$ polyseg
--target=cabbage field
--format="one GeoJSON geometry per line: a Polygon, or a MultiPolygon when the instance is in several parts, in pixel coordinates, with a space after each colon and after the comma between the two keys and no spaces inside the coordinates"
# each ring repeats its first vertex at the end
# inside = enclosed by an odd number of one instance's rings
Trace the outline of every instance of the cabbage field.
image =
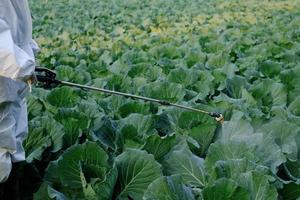
{"type": "Polygon", "coordinates": [[[35,200],[55,199],[60,200],[210,200],[289,200],[300,199],[300,0],[103,0],[29,0],[33,17],[33,34],[41,49],[37,59],[40,65],[56,71],[59,79],[76,83],[156,98],[195,108],[219,112],[225,116],[225,122],[221,125],[208,115],[122,97],[61,86],[52,89],[34,88],[32,94],[28,99],[29,134],[24,143],[28,163],[34,166],[43,183],[31,182],[37,189],[31,194],[35,200]]]}

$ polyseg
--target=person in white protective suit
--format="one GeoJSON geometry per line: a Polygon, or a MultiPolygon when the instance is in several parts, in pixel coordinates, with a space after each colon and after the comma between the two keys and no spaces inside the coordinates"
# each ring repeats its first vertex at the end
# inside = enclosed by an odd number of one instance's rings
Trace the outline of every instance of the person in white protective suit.
{"type": "Polygon", "coordinates": [[[34,54],[38,49],[36,44],[32,39],[32,25],[31,16],[27,0],[0,0],[0,183],[5,182],[8,178],[12,168],[12,164],[18,162],[25,160],[25,154],[22,145],[23,140],[28,132],[27,110],[25,98],[29,91],[29,84],[35,68],[35,63],[34,54]]]}

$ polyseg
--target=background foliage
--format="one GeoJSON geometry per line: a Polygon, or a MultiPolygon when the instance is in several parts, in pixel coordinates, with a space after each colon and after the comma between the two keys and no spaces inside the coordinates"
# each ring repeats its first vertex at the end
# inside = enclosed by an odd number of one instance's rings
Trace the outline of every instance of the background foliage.
{"type": "Polygon", "coordinates": [[[34,35],[41,48],[38,60],[41,65],[56,70],[59,78],[63,80],[162,99],[190,106],[224,113],[226,121],[222,127],[205,115],[160,106],[135,100],[65,87],[60,87],[50,90],[35,88],[28,100],[30,124],[30,132],[24,144],[28,161],[36,167],[43,178],[43,182],[33,199],[136,199],[152,200],[179,199],[215,200],[222,199],[285,199],[292,200],[300,197],[300,136],[300,0],[251,0],[247,1],[229,0],[149,0],[55,0],[30,0],[34,25],[34,35]]]}

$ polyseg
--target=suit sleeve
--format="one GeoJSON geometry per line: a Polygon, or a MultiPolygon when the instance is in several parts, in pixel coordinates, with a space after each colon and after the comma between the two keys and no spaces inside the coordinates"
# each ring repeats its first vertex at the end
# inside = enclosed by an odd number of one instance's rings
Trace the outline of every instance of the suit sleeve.
{"type": "Polygon", "coordinates": [[[12,36],[11,31],[8,25],[4,20],[0,18],[0,76],[10,78],[16,80],[25,80],[29,78],[33,74],[35,66],[34,56],[32,47],[37,48],[33,42],[29,43],[25,45],[21,46],[15,44],[12,36]]]}

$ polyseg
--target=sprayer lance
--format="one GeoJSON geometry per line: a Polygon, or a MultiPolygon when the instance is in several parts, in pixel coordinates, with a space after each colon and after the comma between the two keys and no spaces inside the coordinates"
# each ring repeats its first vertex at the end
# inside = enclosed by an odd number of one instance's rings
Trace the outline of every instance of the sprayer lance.
{"type": "Polygon", "coordinates": [[[205,110],[198,109],[182,105],[169,102],[168,101],[151,98],[127,93],[104,89],[91,86],[88,86],[70,82],[58,80],[56,78],[56,73],[53,71],[46,68],[41,67],[37,67],[35,71],[36,73],[36,80],[43,85],[41,86],[47,89],[53,88],[59,85],[63,85],[73,87],[101,92],[113,95],[117,95],[131,98],[135,99],[139,99],[144,101],[157,103],[164,106],[172,106],[183,109],[195,112],[203,113],[208,115],[212,117],[218,122],[222,124],[224,122],[224,118],[223,115],[217,112],[209,112],[205,110]]]}

